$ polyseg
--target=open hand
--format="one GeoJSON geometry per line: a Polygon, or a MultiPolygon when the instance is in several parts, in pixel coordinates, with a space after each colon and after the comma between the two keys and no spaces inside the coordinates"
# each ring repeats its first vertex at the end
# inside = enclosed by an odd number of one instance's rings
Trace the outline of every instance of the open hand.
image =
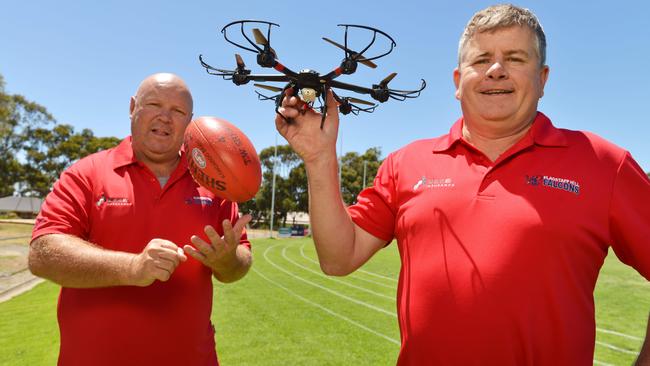
{"type": "Polygon", "coordinates": [[[215,273],[222,273],[230,270],[238,265],[237,250],[243,230],[252,219],[252,215],[243,215],[233,226],[229,219],[222,222],[223,228],[224,236],[220,237],[215,229],[210,225],[205,226],[204,231],[211,243],[208,243],[199,237],[195,235],[191,237],[191,241],[194,246],[186,245],[184,247],[185,252],[211,269],[215,273]]]}

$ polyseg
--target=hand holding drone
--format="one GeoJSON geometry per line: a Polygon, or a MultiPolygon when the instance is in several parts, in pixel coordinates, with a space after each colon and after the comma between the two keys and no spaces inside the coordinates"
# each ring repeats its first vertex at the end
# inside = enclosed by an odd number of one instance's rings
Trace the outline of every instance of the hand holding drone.
{"type": "MultiPolygon", "coordinates": [[[[327,114],[327,104],[326,91],[331,88],[340,89],[368,95],[377,101],[382,103],[390,99],[402,101],[418,97],[426,86],[426,82],[422,78],[420,87],[415,90],[400,90],[388,88],[388,83],[398,74],[392,73],[370,88],[340,82],[334,79],[343,74],[349,75],[355,72],[359,63],[372,68],[378,67],[373,61],[390,54],[397,44],[389,35],[378,29],[360,25],[344,24],[338,25],[345,28],[345,36],[343,45],[323,36],[323,40],[343,50],[345,55],[340,65],[329,73],[322,75],[313,70],[306,69],[296,72],[288,68],[278,61],[276,51],[270,46],[271,28],[279,25],[271,22],[252,20],[239,20],[225,25],[221,31],[226,41],[240,48],[257,54],[257,64],[265,68],[273,68],[282,74],[251,74],[251,70],[247,69],[240,54],[235,54],[236,70],[227,70],[215,68],[205,62],[200,54],[199,61],[209,74],[220,76],[227,80],[231,80],[236,85],[243,85],[250,81],[267,82],[287,82],[283,88],[258,83],[254,86],[278,93],[272,96],[268,96],[256,91],[259,100],[274,100],[276,112],[291,124],[291,119],[287,119],[278,110],[286,96],[297,96],[305,103],[303,108],[313,108],[316,100],[320,102],[321,120],[321,130],[327,114]],[[348,32],[351,28],[372,32],[372,38],[367,46],[358,52],[348,49],[348,32]],[[378,35],[390,42],[390,48],[385,52],[369,58],[364,55],[376,41],[378,35]],[[232,41],[228,36],[228,29],[239,26],[241,34],[248,45],[232,41]],[[246,34],[245,27],[251,27],[255,42],[246,34]],[[267,26],[266,36],[255,26],[267,26]]],[[[360,112],[372,113],[378,104],[357,98],[340,96],[333,91],[333,95],[341,114],[346,115],[350,113],[356,115],[360,112]]]]}

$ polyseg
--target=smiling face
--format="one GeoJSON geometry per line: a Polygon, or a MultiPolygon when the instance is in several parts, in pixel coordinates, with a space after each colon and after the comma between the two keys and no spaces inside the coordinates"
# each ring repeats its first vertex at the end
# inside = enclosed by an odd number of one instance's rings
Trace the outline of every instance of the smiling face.
{"type": "Polygon", "coordinates": [[[140,86],[135,96],[131,98],[130,111],[132,139],[132,145],[136,158],[148,166],[155,172],[159,171],[159,167],[167,165],[175,165],[183,139],[185,129],[191,120],[193,103],[191,95],[183,80],[172,74],[155,74],[144,80],[140,86]]]}
{"type": "Polygon", "coordinates": [[[536,47],[536,38],[528,27],[512,26],[475,34],[463,48],[459,67],[454,70],[454,82],[456,86],[456,98],[460,100],[464,119],[469,128],[473,125],[500,135],[519,130],[533,121],[536,114],[538,101],[542,97],[549,70],[547,66],[541,66],[536,47]]]}

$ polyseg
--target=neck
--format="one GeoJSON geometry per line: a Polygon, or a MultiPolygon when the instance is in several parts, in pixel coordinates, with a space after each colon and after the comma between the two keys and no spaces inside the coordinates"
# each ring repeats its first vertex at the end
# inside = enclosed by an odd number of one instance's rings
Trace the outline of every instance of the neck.
{"type": "Polygon", "coordinates": [[[465,121],[463,124],[462,134],[464,139],[488,157],[492,162],[496,161],[498,157],[520,140],[528,131],[532,124],[532,120],[528,123],[524,124],[513,130],[503,131],[496,131],[490,128],[481,128],[465,121]]]}
{"type": "Polygon", "coordinates": [[[146,166],[153,172],[156,177],[169,177],[178,165],[180,160],[180,156],[177,156],[173,159],[165,161],[154,161],[145,157],[139,157],[136,153],[136,158],[146,166]]]}

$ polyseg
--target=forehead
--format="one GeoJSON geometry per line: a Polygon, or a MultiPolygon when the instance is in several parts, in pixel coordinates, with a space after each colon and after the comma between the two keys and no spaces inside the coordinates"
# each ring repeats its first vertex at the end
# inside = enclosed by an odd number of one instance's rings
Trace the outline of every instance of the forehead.
{"type": "Polygon", "coordinates": [[[497,51],[508,51],[519,50],[527,52],[536,49],[536,40],[534,34],[530,28],[518,26],[499,28],[474,34],[468,41],[465,48],[467,53],[482,53],[486,52],[491,53],[497,51]]]}
{"type": "Polygon", "coordinates": [[[184,87],[175,83],[167,82],[150,82],[140,88],[137,93],[138,97],[145,100],[152,99],[159,99],[172,100],[176,102],[191,103],[191,97],[188,90],[184,87]]]}

